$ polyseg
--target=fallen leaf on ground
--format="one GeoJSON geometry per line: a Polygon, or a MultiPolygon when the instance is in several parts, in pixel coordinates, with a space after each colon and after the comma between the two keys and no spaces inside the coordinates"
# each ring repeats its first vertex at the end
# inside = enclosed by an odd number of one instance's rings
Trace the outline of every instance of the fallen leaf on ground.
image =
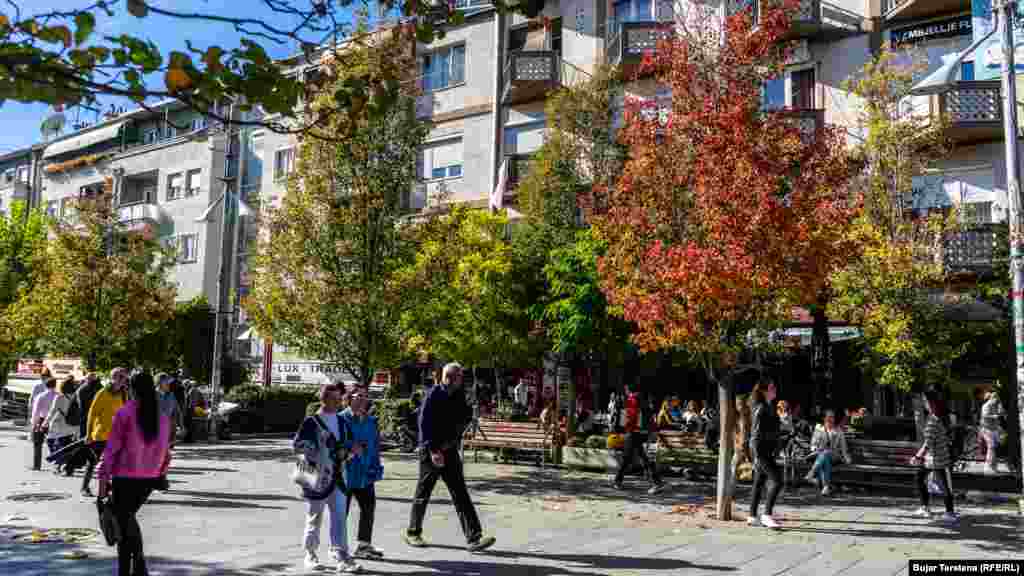
{"type": "Polygon", "coordinates": [[[77,549],[65,553],[64,556],[65,558],[73,560],[79,560],[88,558],[89,556],[86,552],[77,549]]]}

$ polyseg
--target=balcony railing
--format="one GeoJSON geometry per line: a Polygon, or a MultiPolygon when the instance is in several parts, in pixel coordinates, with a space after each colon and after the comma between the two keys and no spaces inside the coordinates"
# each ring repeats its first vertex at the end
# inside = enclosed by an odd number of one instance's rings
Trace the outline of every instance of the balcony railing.
{"type": "Polygon", "coordinates": [[[949,137],[957,141],[995,139],[1001,138],[1003,117],[1000,81],[970,81],[968,82],[958,82],[953,88],[939,96],[939,113],[949,121],[949,137]]]}
{"type": "Polygon", "coordinates": [[[149,227],[159,225],[161,212],[159,206],[155,204],[143,203],[124,206],[118,208],[118,218],[119,222],[126,230],[135,231],[141,231],[149,227]]]}
{"type": "MultiPolygon", "coordinates": [[[[825,0],[800,0],[789,31],[785,39],[805,38],[831,34],[841,34],[860,32],[864,16],[846,9],[832,2],[825,0]]],[[[755,27],[761,16],[761,12],[764,8],[780,2],[778,0],[750,0],[749,4],[752,8],[755,27]]],[[[737,2],[732,5],[738,10],[746,8],[748,2],[737,2]]]]}
{"type": "Polygon", "coordinates": [[[994,226],[987,226],[983,225],[953,233],[943,241],[943,264],[947,273],[982,272],[989,270],[993,267],[997,249],[997,234],[994,226]]]}
{"type": "Polygon", "coordinates": [[[802,136],[806,140],[813,140],[825,125],[824,116],[825,111],[820,109],[795,109],[791,110],[780,111],[782,114],[793,122],[800,131],[802,136]]]}
{"type": "Polygon", "coordinates": [[[589,78],[587,73],[561,58],[557,52],[545,50],[546,51],[514,51],[509,54],[504,71],[505,84],[504,99],[507,103],[524,102],[540,97],[548,92],[564,86],[571,87],[589,78]]]}
{"type": "Polygon", "coordinates": [[[904,20],[915,19],[967,11],[971,11],[971,0],[882,0],[881,12],[884,18],[904,20]]]}
{"type": "Polygon", "coordinates": [[[674,35],[673,22],[652,21],[634,22],[617,22],[613,21],[608,24],[608,36],[606,40],[606,54],[608,64],[623,66],[639,64],[645,53],[653,52],[657,47],[660,41],[670,40],[674,35]]]}

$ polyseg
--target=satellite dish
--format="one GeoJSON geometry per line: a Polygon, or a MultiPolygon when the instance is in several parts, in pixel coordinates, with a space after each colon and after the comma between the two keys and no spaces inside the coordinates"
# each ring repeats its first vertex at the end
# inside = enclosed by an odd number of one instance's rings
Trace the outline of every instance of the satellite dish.
{"type": "Polygon", "coordinates": [[[43,141],[47,142],[59,136],[62,132],[66,122],[65,115],[57,109],[41,123],[41,133],[43,141]]]}

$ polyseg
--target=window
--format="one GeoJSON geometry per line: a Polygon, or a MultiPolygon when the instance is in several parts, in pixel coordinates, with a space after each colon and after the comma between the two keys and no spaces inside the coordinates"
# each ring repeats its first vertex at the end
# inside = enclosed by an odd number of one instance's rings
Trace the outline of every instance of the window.
{"type": "Polygon", "coordinates": [[[781,75],[766,82],[763,88],[763,104],[765,109],[770,110],[776,110],[784,108],[786,104],[785,83],[785,76],[781,75]]]}
{"type": "Polygon", "coordinates": [[[29,166],[22,166],[18,168],[18,176],[17,178],[19,182],[25,183],[29,183],[29,166]]]}
{"type": "Polygon", "coordinates": [[[796,71],[791,74],[791,107],[798,110],[808,110],[815,109],[815,99],[814,95],[815,87],[815,70],[814,72],[814,68],[796,71]]]}
{"type": "Polygon", "coordinates": [[[992,210],[993,204],[990,200],[985,202],[981,202],[965,203],[964,219],[967,223],[980,225],[993,223],[992,214],[992,210]]]}
{"type": "Polygon", "coordinates": [[[165,129],[165,139],[174,139],[177,135],[177,127],[168,123],[165,129]]]}
{"type": "Polygon", "coordinates": [[[274,174],[275,181],[283,180],[294,170],[294,148],[285,148],[276,151],[275,155],[274,174]]]}
{"type": "Polygon", "coordinates": [[[197,116],[192,119],[191,124],[191,129],[193,132],[198,131],[205,129],[208,125],[208,119],[204,116],[197,116]]]}
{"type": "Polygon", "coordinates": [[[184,234],[177,236],[169,237],[164,242],[165,246],[174,252],[177,263],[184,263],[195,262],[197,259],[197,238],[196,234],[184,234]]]}
{"type": "Polygon", "coordinates": [[[143,137],[143,144],[147,145],[157,143],[160,139],[160,130],[156,128],[144,130],[143,137]]]}
{"type": "Polygon", "coordinates": [[[94,183],[80,187],[79,193],[79,197],[84,198],[96,198],[106,193],[105,186],[103,183],[94,183]]]}
{"type": "Polygon", "coordinates": [[[202,185],[201,169],[188,170],[186,180],[185,197],[191,197],[196,196],[200,193],[202,185]]]}
{"type": "Polygon", "coordinates": [[[550,40],[550,49],[560,56],[562,52],[562,22],[561,18],[556,18],[551,21],[550,40]]]}
{"type": "Polygon", "coordinates": [[[961,72],[960,81],[972,81],[975,79],[974,62],[961,62],[961,72]]]}
{"type": "Polygon", "coordinates": [[[422,57],[423,90],[428,91],[439,90],[463,83],[465,79],[465,44],[439,49],[422,57]]]}
{"type": "Polygon", "coordinates": [[[59,214],[59,205],[57,201],[48,201],[46,204],[46,214],[50,217],[56,219],[59,214]]]}
{"type": "Polygon", "coordinates": [[[6,185],[13,184],[15,177],[15,169],[12,168],[7,170],[3,174],[2,183],[6,185]]]}
{"type": "Polygon", "coordinates": [[[426,146],[418,159],[417,174],[420,178],[437,179],[462,177],[463,173],[463,151],[462,138],[454,139],[426,146]]]}
{"type": "Polygon", "coordinates": [[[166,198],[168,201],[177,199],[183,197],[183,190],[182,185],[183,175],[179,173],[168,175],[168,180],[166,198]]]}

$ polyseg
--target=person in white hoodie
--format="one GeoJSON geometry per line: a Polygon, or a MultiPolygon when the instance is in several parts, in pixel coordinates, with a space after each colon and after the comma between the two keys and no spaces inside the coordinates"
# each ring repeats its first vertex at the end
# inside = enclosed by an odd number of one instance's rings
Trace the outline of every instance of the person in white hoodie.
{"type": "Polygon", "coordinates": [[[827,496],[832,492],[831,482],[833,465],[840,459],[847,464],[851,463],[844,432],[835,425],[835,413],[829,409],[825,414],[823,424],[817,425],[813,434],[810,448],[815,456],[815,461],[811,469],[806,476],[807,481],[817,481],[821,487],[822,495],[827,496]]]}
{"type": "MultiPolygon", "coordinates": [[[[67,422],[67,417],[71,404],[71,400],[76,388],[74,377],[70,375],[58,384],[58,394],[54,397],[43,426],[47,429],[47,444],[51,456],[71,443],[78,427],[67,422]]],[[[58,473],[62,470],[59,465],[54,472],[58,473]]]]}

